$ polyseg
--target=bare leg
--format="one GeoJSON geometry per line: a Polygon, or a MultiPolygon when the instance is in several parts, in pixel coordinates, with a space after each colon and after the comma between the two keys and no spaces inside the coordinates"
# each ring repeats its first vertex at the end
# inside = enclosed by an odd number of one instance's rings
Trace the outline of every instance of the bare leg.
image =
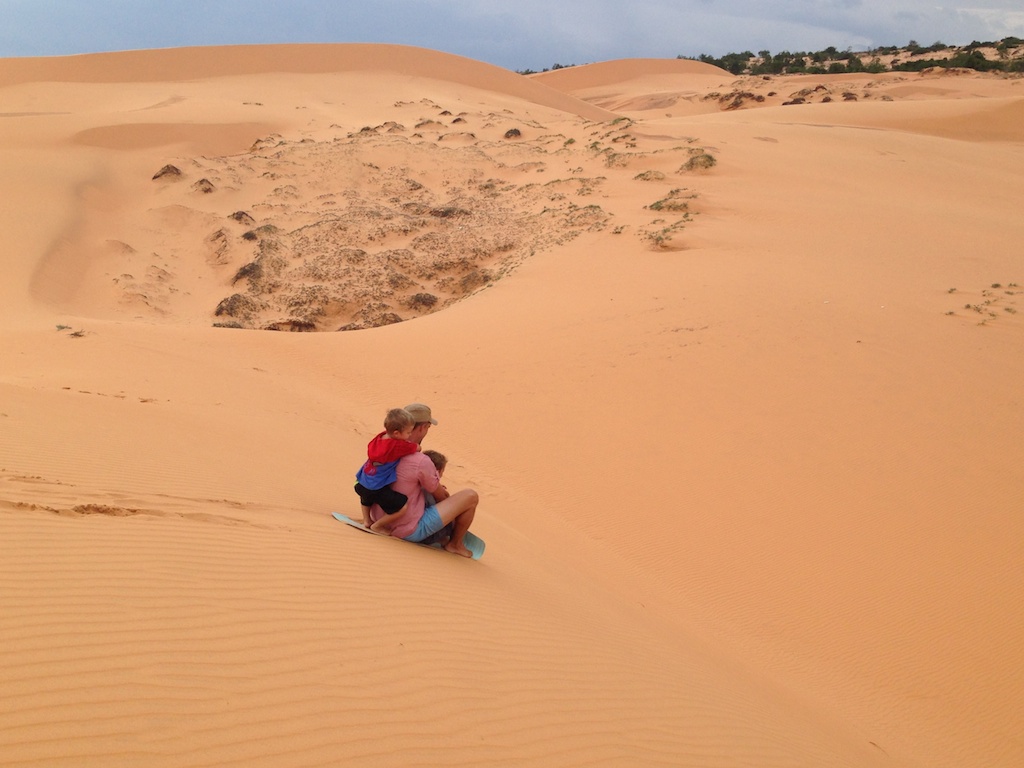
{"type": "Polygon", "coordinates": [[[369,528],[371,527],[370,510],[370,506],[361,506],[364,527],[369,528]]]}
{"type": "Polygon", "coordinates": [[[460,514],[454,521],[454,530],[451,538],[444,546],[445,550],[467,557],[472,557],[472,552],[465,546],[464,539],[475,516],[475,505],[474,508],[460,514]]]}
{"type": "Polygon", "coordinates": [[[450,541],[443,547],[448,551],[470,558],[473,554],[464,546],[464,538],[473,521],[479,500],[479,494],[473,489],[464,489],[439,502],[436,507],[444,524],[453,523],[453,532],[450,541]]]}

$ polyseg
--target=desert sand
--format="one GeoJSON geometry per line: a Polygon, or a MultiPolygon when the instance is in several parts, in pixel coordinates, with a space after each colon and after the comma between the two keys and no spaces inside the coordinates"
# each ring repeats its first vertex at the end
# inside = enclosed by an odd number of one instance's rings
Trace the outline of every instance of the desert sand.
{"type": "Polygon", "coordinates": [[[662,765],[692,766],[1018,766],[1024,763],[1024,517],[1024,258],[1024,79],[974,73],[741,78],[701,63],[634,59],[524,76],[447,54],[393,45],[207,48],[0,61],[0,648],[0,763],[6,766],[662,765]],[[332,520],[331,511],[358,513],[351,478],[388,407],[429,402],[439,422],[425,443],[449,455],[448,488],[475,487],[483,497],[474,529],[488,544],[476,562],[359,533],[332,520]]]}

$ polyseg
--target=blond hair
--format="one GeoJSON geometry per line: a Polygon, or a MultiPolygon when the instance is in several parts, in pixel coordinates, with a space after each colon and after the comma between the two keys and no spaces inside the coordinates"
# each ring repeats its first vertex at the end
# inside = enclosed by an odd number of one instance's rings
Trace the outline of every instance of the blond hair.
{"type": "Polygon", "coordinates": [[[389,434],[396,431],[400,432],[410,427],[415,426],[415,420],[413,416],[403,408],[395,408],[388,411],[385,417],[384,424],[385,431],[389,434]]]}

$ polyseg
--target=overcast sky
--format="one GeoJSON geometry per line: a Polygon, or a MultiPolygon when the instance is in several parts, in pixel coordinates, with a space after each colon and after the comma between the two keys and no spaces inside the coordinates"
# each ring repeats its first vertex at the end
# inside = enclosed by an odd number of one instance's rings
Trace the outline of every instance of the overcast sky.
{"type": "Polygon", "coordinates": [[[117,50],[209,45],[305,42],[379,42],[412,45],[453,53],[516,70],[639,57],[669,58],[746,51],[811,51],[831,47],[859,50],[908,42],[962,44],[1024,35],[1024,2],[1020,0],[978,0],[974,5],[943,4],[945,0],[358,0],[11,0],[0,0],[0,57],[60,55],[117,50]]]}

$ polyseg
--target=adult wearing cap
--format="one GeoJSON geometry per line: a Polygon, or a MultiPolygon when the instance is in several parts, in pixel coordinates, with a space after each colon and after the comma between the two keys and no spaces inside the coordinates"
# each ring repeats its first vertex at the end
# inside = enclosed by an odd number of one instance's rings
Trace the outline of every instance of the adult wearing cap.
{"type": "MultiPolygon", "coordinates": [[[[371,507],[370,516],[375,529],[414,542],[419,542],[431,536],[451,523],[452,527],[451,537],[444,549],[468,557],[472,556],[464,544],[464,538],[474,518],[479,496],[475,490],[465,489],[450,495],[440,481],[440,477],[432,461],[420,451],[403,457],[398,463],[396,480],[391,488],[408,497],[406,512],[389,516],[377,505],[371,507]],[[432,495],[437,502],[431,505],[424,492],[432,495]]],[[[420,445],[431,427],[439,424],[432,414],[430,407],[422,403],[413,403],[404,407],[416,421],[410,440],[420,445]]]]}

